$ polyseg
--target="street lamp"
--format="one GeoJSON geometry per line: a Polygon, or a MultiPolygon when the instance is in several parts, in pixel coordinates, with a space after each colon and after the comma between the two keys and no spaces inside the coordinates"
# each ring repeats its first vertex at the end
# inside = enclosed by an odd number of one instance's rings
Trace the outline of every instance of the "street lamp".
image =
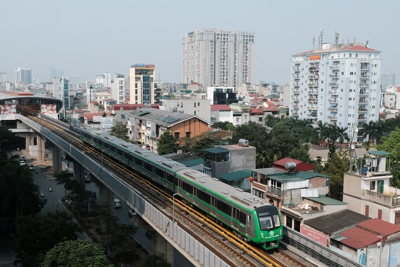
{"type": "Polygon", "coordinates": [[[178,193],[174,193],[173,196],[173,223],[175,223],[175,203],[174,198],[175,200],[175,195],[178,195],[178,193]]]}
{"type": "Polygon", "coordinates": [[[9,140],[4,140],[0,142],[0,151],[2,151],[1,149],[1,145],[4,141],[5,142],[9,140]]]}
{"type": "Polygon", "coordinates": [[[382,252],[383,242],[382,244],[383,240],[382,242],[383,236],[382,235],[378,235],[380,236],[376,236],[380,238],[380,251],[379,262],[379,266],[381,263],[382,252]]]}

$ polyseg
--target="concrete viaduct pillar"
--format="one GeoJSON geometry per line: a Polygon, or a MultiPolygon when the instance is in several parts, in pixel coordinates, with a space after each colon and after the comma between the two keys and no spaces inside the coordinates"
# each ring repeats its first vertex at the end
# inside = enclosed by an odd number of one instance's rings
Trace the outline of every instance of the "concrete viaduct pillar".
{"type": "Polygon", "coordinates": [[[110,208],[113,212],[114,210],[114,193],[103,184],[99,181],[98,180],[99,194],[99,203],[102,205],[110,206],[110,208]]]}
{"type": "Polygon", "coordinates": [[[52,151],[52,158],[53,164],[54,174],[58,174],[61,173],[62,169],[62,164],[61,149],[54,145],[53,144],[52,151]]]}
{"type": "Polygon", "coordinates": [[[85,169],[79,162],[75,162],[74,160],[73,165],[73,170],[74,178],[84,189],[86,184],[85,177],[85,169]]]}
{"type": "Polygon", "coordinates": [[[168,262],[172,263],[173,265],[174,261],[174,247],[161,235],[156,231],[154,231],[152,235],[152,252],[161,253],[159,254],[164,254],[168,262]]]}
{"type": "Polygon", "coordinates": [[[45,159],[45,143],[46,139],[38,135],[37,138],[38,157],[38,161],[44,161],[45,159]]]}

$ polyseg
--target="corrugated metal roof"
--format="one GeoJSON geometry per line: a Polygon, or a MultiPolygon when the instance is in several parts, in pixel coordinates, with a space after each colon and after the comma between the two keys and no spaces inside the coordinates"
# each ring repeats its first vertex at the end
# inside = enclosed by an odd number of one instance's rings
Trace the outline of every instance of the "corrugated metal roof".
{"type": "Polygon", "coordinates": [[[301,172],[296,173],[296,176],[306,179],[311,179],[317,177],[331,178],[331,176],[315,172],[303,171],[299,171],[301,172]]]}
{"type": "Polygon", "coordinates": [[[212,148],[204,149],[204,151],[216,154],[220,153],[224,153],[229,152],[229,150],[222,148],[218,147],[214,147],[212,148]]]}
{"type": "Polygon", "coordinates": [[[346,239],[344,239],[340,242],[355,249],[359,249],[371,245],[380,241],[380,239],[377,234],[363,229],[358,227],[354,227],[350,229],[341,233],[342,236],[346,237],[346,239]]]}
{"type": "Polygon", "coordinates": [[[369,220],[371,218],[347,209],[342,211],[337,212],[305,221],[305,224],[321,232],[325,233],[329,235],[338,231],[339,231],[363,221],[369,220]]]}
{"type": "Polygon", "coordinates": [[[357,226],[369,229],[375,232],[385,235],[389,235],[398,232],[400,232],[400,226],[387,222],[377,218],[375,218],[370,220],[359,223],[357,226]]]}
{"type": "Polygon", "coordinates": [[[382,156],[391,155],[391,154],[385,151],[369,151],[366,153],[377,156],[382,156]]]}
{"type": "Polygon", "coordinates": [[[318,196],[320,197],[306,197],[306,198],[316,202],[325,205],[347,205],[347,203],[331,198],[327,197],[323,195],[318,196]]]}
{"type": "Polygon", "coordinates": [[[252,174],[252,171],[248,169],[244,170],[242,170],[234,172],[224,174],[219,176],[220,179],[223,180],[230,181],[241,180],[245,178],[249,178],[252,174]]]}

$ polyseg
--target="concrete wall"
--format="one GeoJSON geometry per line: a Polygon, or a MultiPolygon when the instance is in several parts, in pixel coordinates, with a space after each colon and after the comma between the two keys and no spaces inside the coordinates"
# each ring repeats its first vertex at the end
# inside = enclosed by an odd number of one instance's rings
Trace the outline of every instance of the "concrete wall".
{"type": "Polygon", "coordinates": [[[182,138],[186,137],[186,132],[190,132],[190,136],[191,138],[199,135],[203,133],[208,131],[208,125],[207,123],[196,118],[192,118],[181,123],[175,125],[170,128],[172,135],[174,135],[174,133],[179,132],[179,137],[182,138]]]}
{"type": "Polygon", "coordinates": [[[344,176],[343,189],[343,193],[346,194],[351,195],[355,197],[361,198],[362,197],[361,182],[361,176],[356,174],[345,173],[344,176]]]}

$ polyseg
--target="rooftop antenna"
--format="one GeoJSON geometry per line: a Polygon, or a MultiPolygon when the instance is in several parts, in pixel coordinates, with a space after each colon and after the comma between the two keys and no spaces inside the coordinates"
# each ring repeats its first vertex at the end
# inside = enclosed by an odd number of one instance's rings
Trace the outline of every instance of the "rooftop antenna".
{"type": "Polygon", "coordinates": [[[315,50],[315,38],[314,36],[312,42],[313,46],[313,50],[315,50]]]}
{"type": "Polygon", "coordinates": [[[339,32],[337,31],[335,31],[335,36],[334,40],[335,46],[338,46],[339,32]]]}
{"type": "Polygon", "coordinates": [[[356,38],[354,36],[354,44],[356,42],[356,38]]]}
{"type": "Polygon", "coordinates": [[[366,40],[365,47],[367,47],[368,49],[369,41],[369,37],[367,37],[366,40]]]}
{"type": "Polygon", "coordinates": [[[358,171],[357,164],[357,157],[355,148],[355,144],[353,144],[354,140],[354,137],[358,134],[358,130],[356,127],[352,129],[352,136],[350,142],[349,148],[350,152],[350,165],[349,172],[355,173],[358,171]]]}
{"type": "Polygon", "coordinates": [[[320,31],[319,42],[319,48],[322,49],[323,35],[323,30],[321,27],[320,31]]]}

